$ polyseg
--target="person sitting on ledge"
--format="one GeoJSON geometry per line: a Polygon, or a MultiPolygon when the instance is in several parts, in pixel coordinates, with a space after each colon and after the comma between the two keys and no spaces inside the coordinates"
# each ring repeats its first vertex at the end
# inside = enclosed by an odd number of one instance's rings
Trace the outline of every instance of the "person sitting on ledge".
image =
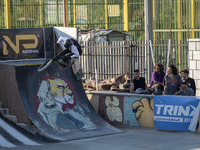
{"type": "Polygon", "coordinates": [[[146,85],[145,78],[144,77],[140,77],[140,75],[139,70],[134,70],[134,80],[132,80],[130,88],[130,93],[135,93],[135,92],[138,88],[142,88],[144,91],[147,87],[147,83],[146,85]]]}
{"type": "Polygon", "coordinates": [[[189,87],[188,82],[184,81],[182,81],[181,85],[181,89],[177,92],[173,95],[189,96],[195,96],[194,91],[193,89],[189,87]]]}
{"type": "Polygon", "coordinates": [[[173,95],[180,90],[181,82],[181,78],[179,74],[178,76],[178,71],[176,67],[177,66],[172,65],[169,65],[168,68],[167,73],[168,73],[164,78],[164,91],[165,95],[173,95]]]}
{"type": "Polygon", "coordinates": [[[181,77],[184,78],[182,79],[188,83],[188,86],[194,90],[194,94],[196,95],[196,87],[194,79],[189,77],[189,71],[187,70],[182,70],[181,73],[181,77]]]}
{"type": "Polygon", "coordinates": [[[150,88],[155,91],[156,90],[161,89],[159,90],[164,90],[163,82],[165,75],[164,71],[163,73],[164,68],[162,64],[156,64],[154,67],[155,70],[152,74],[150,85],[150,88]]]}

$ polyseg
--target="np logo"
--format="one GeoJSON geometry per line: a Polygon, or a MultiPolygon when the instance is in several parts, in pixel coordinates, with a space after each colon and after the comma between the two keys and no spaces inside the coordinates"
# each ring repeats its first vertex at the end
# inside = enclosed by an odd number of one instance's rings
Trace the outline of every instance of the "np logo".
{"type": "Polygon", "coordinates": [[[17,35],[15,36],[16,40],[16,44],[14,44],[8,36],[3,36],[3,38],[4,38],[6,42],[3,41],[3,55],[8,55],[9,53],[8,49],[7,48],[7,44],[11,46],[10,47],[14,50],[16,54],[19,54],[20,45],[20,41],[31,40],[35,41],[33,43],[23,44],[21,45],[26,49],[35,49],[38,45],[38,39],[36,35],[30,34],[32,35],[17,35]]]}

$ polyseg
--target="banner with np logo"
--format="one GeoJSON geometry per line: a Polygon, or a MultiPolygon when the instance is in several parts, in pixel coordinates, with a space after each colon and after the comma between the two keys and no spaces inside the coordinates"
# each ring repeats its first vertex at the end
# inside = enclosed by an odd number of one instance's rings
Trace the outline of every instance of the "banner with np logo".
{"type": "Polygon", "coordinates": [[[154,96],[154,125],[155,129],[167,130],[186,131],[195,131],[198,119],[200,107],[200,99],[197,97],[193,97],[173,96],[154,96]]]}
{"type": "Polygon", "coordinates": [[[50,52],[54,53],[54,44],[53,33],[53,29],[52,27],[50,28],[31,28],[11,29],[0,29],[0,61],[15,60],[37,59],[41,59],[45,58],[45,52],[50,54],[50,52]]]}

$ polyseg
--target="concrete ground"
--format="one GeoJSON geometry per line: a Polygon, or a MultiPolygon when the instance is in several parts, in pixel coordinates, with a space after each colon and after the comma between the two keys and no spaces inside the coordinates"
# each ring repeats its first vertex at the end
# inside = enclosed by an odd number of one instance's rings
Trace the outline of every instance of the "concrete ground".
{"type": "MultiPolygon", "coordinates": [[[[122,133],[104,136],[90,138],[70,141],[59,143],[50,143],[39,146],[26,146],[14,148],[10,148],[16,150],[166,150],[200,150],[200,133],[184,132],[174,132],[162,131],[146,128],[128,127],[130,128],[120,128],[122,131],[122,133]]],[[[6,149],[8,148],[0,148],[0,150],[6,149]]]]}

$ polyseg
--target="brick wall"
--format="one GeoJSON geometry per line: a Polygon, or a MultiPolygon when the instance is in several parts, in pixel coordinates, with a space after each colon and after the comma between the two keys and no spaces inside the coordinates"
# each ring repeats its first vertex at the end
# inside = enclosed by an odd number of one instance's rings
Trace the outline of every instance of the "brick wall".
{"type": "Polygon", "coordinates": [[[189,67],[190,77],[194,78],[194,79],[196,83],[197,92],[196,90],[196,96],[200,96],[200,39],[190,39],[188,40],[189,44],[189,63],[188,61],[189,67]]]}

